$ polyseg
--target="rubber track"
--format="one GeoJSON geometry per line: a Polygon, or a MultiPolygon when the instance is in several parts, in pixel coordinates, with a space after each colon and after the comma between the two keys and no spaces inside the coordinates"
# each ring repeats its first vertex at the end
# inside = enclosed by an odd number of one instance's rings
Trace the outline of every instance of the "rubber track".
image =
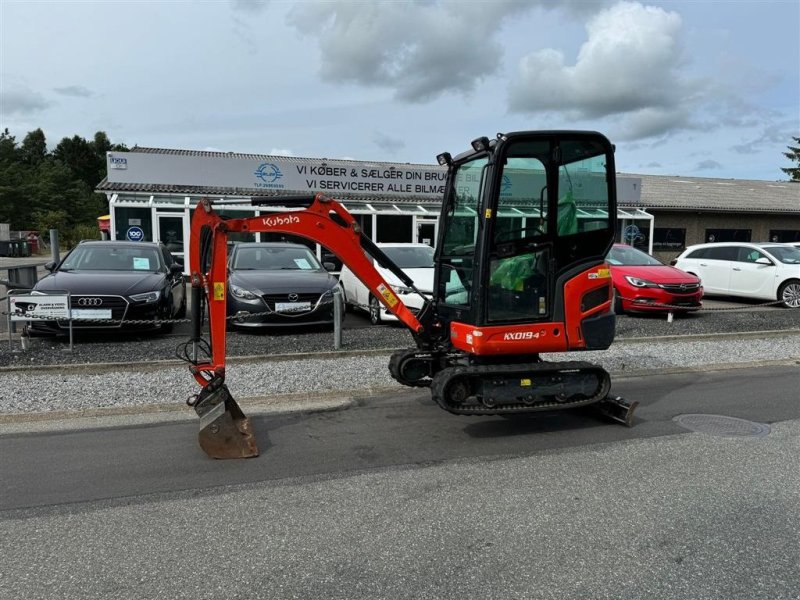
{"type": "Polygon", "coordinates": [[[607,396],[610,389],[610,375],[598,365],[586,362],[540,362],[529,364],[486,365],[451,367],[446,368],[436,374],[431,385],[432,396],[439,406],[451,413],[461,415],[489,415],[533,412],[574,408],[594,404],[607,396]],[[522,403],[501,405],[490,408],[482,405],[460,406],[451,406],[446,402],[444,393],[448,384],[456,378],[462,376],[474,377],[523,376],[533,373],[540,375],[564,370],[588,370],[602,373],[602,381],[593,397],[572,401],[560,402],[555,401],[539,403],[532,405],[522,403]]]}

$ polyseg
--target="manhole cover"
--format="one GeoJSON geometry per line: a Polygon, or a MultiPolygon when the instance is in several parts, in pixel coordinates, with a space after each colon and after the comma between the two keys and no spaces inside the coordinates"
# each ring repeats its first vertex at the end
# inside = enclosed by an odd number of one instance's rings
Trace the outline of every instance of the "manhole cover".
{"type": "Polygon", "coordinates": [[[725,437],[762,437],[770,434],[770,425],[722,415],[700,414],[685,414],[674,417],[674,421],[686,429],[696,432],[725,437]]]}

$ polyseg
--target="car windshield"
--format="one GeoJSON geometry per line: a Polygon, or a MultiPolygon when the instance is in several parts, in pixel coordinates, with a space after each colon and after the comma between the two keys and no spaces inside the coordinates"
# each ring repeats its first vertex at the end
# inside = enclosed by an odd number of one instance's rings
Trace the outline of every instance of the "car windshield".
{"type": "Polygon", "coordinates": [[[384,253],[395,263],[401,268],[431,268],[434,266],[433,261],[434,249],[428,246],[413,246],[401,247],[398,246],[394,247],[381,247],[384,253]]]}
{"type": "Polygon", "coordinates": [[[314,255],[309,249],[302,247],[249,247],[238,245],[232,265],[233,270],[322,270],[321,266],[314,255]]]}
{"type": "Polygon", "coordinates": [[[653,257],[637,249],[630,247],[613,246],[606,258],[606,262],[611,265],[646,266],[656,266],[664,264],[653,257]]]}
{"type": "Polygon", "coordinates": [[[770,254],[783,263],[788,264],[800,264],[800,248],[789,246],[764,246],[763,248],[770,253],[770,254]]]}
{"type": "Polygon", "coordinates": [[[149,247],[98,245],[80,245],[70,252],[59,267],[60,271],[109,271],[132,272],[146,271],[151,272],[161,270],[160,254],[156,249],[149,247]]]}

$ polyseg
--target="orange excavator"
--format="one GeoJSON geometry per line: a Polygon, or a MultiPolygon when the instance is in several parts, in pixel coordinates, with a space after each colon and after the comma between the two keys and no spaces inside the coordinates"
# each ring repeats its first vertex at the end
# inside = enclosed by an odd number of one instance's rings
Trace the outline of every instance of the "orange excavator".
{"type": "Polygon", "coordinates": [[[601,366],[585,361],[544,361],[541,354],[608,349],[616,334],[610,274],[604,260],[616,234],[616,185],[613,146],[601,133],[582,131],[536,131],[509,133],[475,139],[470,150],[454,157],[445,152],[436,158],[447,170],[435,255],[434,293],[426,298],[408,276],[364,233],[356,219],[337,201],[321,193],[304,196],[281,195],[252,199],[252,204],[275,212],[247,218],[223,218],[208,199],[200,202],[192,217],[190,263],[192,328],[190,370],[202,389],[188,401],[200,418],[199,446],[212,458],[241,458],[259,455],[251,425],[225,384],[227,265],[229,233],[273,232],[301,236],[331,250],[411,332],[417,347],[396,351],[389,360],[390,374],[399,382],[410,387],[429,387],[434,402],[455,415],[519,414],[595,405],[605,415],[630,427],[636,405],[610,394],[610,376],[601,366]],[[395,275],[406,289],[424,297],[422,309],[412,312],[374,266],[369,257],[395,275]],[[202,322],[207,309],[210,341],[202,338],[202,322]]]}

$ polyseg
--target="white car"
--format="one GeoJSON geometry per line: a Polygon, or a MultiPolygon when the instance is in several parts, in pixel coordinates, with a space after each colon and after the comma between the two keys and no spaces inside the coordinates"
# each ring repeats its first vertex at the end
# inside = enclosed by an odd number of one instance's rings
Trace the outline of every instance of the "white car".
{"type": "MultiPolygon", "coordinates": [[[[426,244],[416,243],[378,243],[377,246],[411,278],[419,291],[429,297],[433,294],[434,265],[433,261],[434,249],[426,244]]],[[[358,308],[368,311],[372,324],[398,319],[391,313],[371,294],[367,288],[347,267],[343,266],[340,275],[340,282],[344,292],[345,303],[348,308],[358,308]]],[[[386,269],[374,262],[377,270],[400,297],[403,303],[414,313],[422,308],[424,300],[409,288],[403,285],[397,277],[386,269]]]]}
{"type": "Polygon", "coordinates": [[[781,301],[784,307],[800,308],[800,249],[790,244],[767,243],[719,242],[690,246],[673,262],[675,267],[700,277],[705,294],[718,294],[760,299],[767,301],[781,301]]]}

